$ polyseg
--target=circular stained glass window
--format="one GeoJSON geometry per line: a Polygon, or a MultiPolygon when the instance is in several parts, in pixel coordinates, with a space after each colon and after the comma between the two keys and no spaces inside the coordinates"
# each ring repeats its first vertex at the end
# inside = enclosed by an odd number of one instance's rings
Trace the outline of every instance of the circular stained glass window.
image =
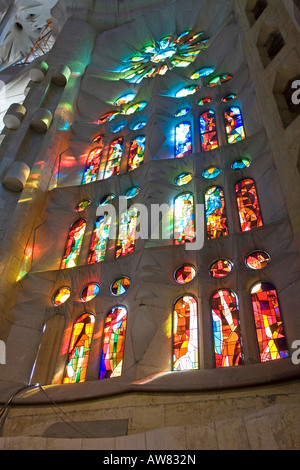
{"type": "Polygon", "coordinates": [[[81,301],[83,302],[87,302],[93,299],[93,298],[99,294],[100,290],[100,288],[99,284],[95,283],[88,283],[82,290],[80,296],[81,301]]]}
{"type": "Polygon", "coordinates": [[[52,302],[54,306],[58,306],[66,302],[70,296],[71,292],[71,290],[69,287],[65,286],[61,287],[54,293],[54,294],[52,298],[52,302]]]}
{"type": "Polygon", "coordinates": [[[124,193],[124,195],[125,197],[129,199],[130,199],[134,197],[139,194],[140,190],[140,188],[138,187],[133,187],[129,189],[124,193]]]}
{"type": "Polygon", "coordinates": [[[182,266],[181,266],[175,271],[174,276],[175,281],[180,284],[186,284],[190,282],[195,278],[196,274],[196,269],[194,266],[190,265],[184,265],[182,266]]]}
{"type": "Polygon", "coordinates": [[[77,204],[77,205],[75,209],[77,211],[75,212],[80,212],[84,210],[87,206],[91,204],[91,201],[89,199],[85,199],[81,201],[77,204]]]}
{"type": "Polygon", "coordinates": [[[180,174],[177,178],[176,176],[175,183],[176,185],[181,186],[187,184],[192,180],[193,176],[191,173],[182,173],[184,174],[180,174]]]}
{"type": "Polygon", "coordinates": [[[110,289],[112,294],[116,296],[122,295],[127,291],[130,286],[130,280],[128,277],[124,276],[114,281],[111,285],[110,289]]]}
{"type": "Polygon", "coordinates": [[[232,270],[233,266],[232,262],[226,259],[218,259],[212,263],[209,269],[209,272],[212,277],[217,278],[223,278],[230,274],[231,270],[232,270]]]}
{"type": "Polygon", "coordinates": [[[249,168],[251,164],[251,162],[248,158],[244,158],[242,159],[237,161],[233,163],[231,167],[232,167],[233,170],[238,170],[242,169],[249,168]]]}
{"type": "Polygon", "coordinates": [[[105,196],[101,199],[99,204],[101,205],[105,205],[110,203],[115,197],[115,194],[109,194],[105,196]]]}
{"type": "Polygon", "coordinates": [[[206,179],[211,179],[215,178],[220,175],[221,171],[218,167],[210,167],[202,173],[202,176],[206,179]]]}
{"type": "Polygon", "coordinates": [[[268,265],[271,259],[270,255],[267,252],[263,251],[254,251],[250,253],[249,253],[245,260],[245,263],[247,267],[251,269],[258,270],[262,269],[268,265]]]}

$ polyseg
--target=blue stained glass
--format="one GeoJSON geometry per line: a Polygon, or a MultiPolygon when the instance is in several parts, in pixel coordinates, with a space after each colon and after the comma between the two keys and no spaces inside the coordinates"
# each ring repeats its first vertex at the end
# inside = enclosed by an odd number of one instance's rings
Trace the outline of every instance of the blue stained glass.
{"type": "Polygon", "coordinates": [[[191,127],[190,123],[181,123],[175,127],[175,157],[177,158],[181,158],[185,156],[190,153],[191,153],[192,148],[191,139],[191,127]]]}

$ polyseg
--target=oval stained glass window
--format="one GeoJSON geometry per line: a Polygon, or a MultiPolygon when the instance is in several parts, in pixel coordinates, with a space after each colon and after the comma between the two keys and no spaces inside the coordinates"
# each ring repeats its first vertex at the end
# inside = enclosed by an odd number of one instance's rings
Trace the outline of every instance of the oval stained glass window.
{"type": "Polygon", "coordinates": [[[130,286],[130,280],[128,277],[124,276],[114,281],[111,285],[110,289],[112,294],[116,296],[123,295],[127,291],[130,286]]]}
{"type": "Polygon", "coordinates": [[[125,126],[126,128],[127,123],[123,122],[121,123],[120,123],[115,126],[111,129],[111,132],[116,133],[123,129],[125,126]]]}
{"type": "Polygon", "coordinates": [[[213,73],[216,70],[212,67],[205,67],[203,68],[198,70],[193,73],[190,77],[191,79],[195,80],[199,78],[207,76],[213,73]]]}
{"type": "Polygon", "coordinates": [[[114,103],[114,105],[119,106],[127,103],[131,101],[135,98],[136,94],[132,92],[128,92],[130,93],[127,93],[118,98],[114,103]]]}
{"type": "Polygon", "coordinates": [[[208,103],[211,103],[212,99],[208,97],[201,99],[198,103],[199,106],[202,106],[208,103]]]}
{"type": "Polygon", "coordinates": [[[124,195],[127,199],[131,199],[132,198],[139,194],[140,190],[140,188],[138,187],[133,187],[129,189],[124,193],[124,195]]]}
{"type": "Polygon", "coordinates": [[[175,117],[181,117],[187,115],[189,111],[189,108],[183,108],[179,110],[175,113],[175,117]]]}
{"type": "Polygon", "coordinates": [[[190,265],[182,265],[175,271],[174,276],[175,281],[180,284],[186,284],[190,282],[195,278],[196,274],[196,269],[194,266],[190,265]]]}
{"type": "Polygon", "coordinates": [[[211,179],[215,178],[220,175],[221,171],[218,167],[210,167],[202,173],[202,176],[206,179],[211,179]]]}
{"type": "Polygon", "coordinates": [[[242,169],[249,168],[251,164],[251,162],[248,158],[244,158],[239,160],[238,160],[232,164],[231,168],[234,170],[238,170],[242,169]]]}
{"type": "Polygon", "coordinates": [[[209,81],[207,86],[211,88],[212,87],[218,86],[232,79],[232,76],[228,74],[223,74],[216,77],[215,77],[209,81]]]}
{"type": "Polygon", "coordinates": [[[176,177],[175,182],[175,183],[177,186],[181,186],[187,184],[192,180],[193,176],[191,173],[183,173],[176,177]]]}
{"type": "Polygon", "coordinates": [[[270,255],[267,252],[259,250],[258,251],[254,251],[248,254],[245,260],[245,263],[247,267],[251,269],[258,270],[262,269],[268,265],[271,259],[270,255]]]}
{"type": "Polygon", "coordinates": [[[101,205],[105,205],[110,203],[115,197],[115,194],[111,193],[113,194],[109,194],[105,196],[101,199],[99,204],[101,205]]]}
{"type": "Polygon", "coordinates": [[[99,294],[100,290],[100,288],[99,284],[95,283],[88,283],[82,290],[80,296],[81,301],[83,302],[87,302],[93,299],[93,298],[99,294]]]}
{"type": "Polygon", "coordinates": [[[227,95],[221,99],[222,102],[227,103],[235,99],[236,99],[237,95],[233,93],[232,93],[228,95],[227,95]]]}
{"type": "Polygon", "coordinates": [[[101,124],[103,123],[112,121],[119,113],[117,112],[109,112],[103,115],[98,119],[97,124],[101,124]]]}
{"type": "Polygon", "coordinates": [[[66,302],[70,296],[71,293],[71,289],[69,287],[65,286],[58,288],[57,290],[54,294],[52,298],[52,302],[54,306],[58,306],[66,302]]]}
{"type": "Polygon", "coordinates": [[[125,113],[126,115],[130,115],[134,113],[143,109],[147,104],[147,102],[139,102],[134,104],[127,109],[125,113]]]}
{"type": "Polygon", "coordinates": [[[80,212],[84,210],[87,206],[91,204],[91,201],[89,199],[85,199],[81,201],[76,205],[75,211],[76,209],[76,212],[80,212]]]}
{"type": "Polygon", "coordinates": [[[178,98],[185,97],[189,95],[191,95],[195,93],[199,90],[199,86],[198,86],[190,85],[192,86],[185,87],[176,92],[175,97],[178,98]]]}
{"type": "Polygon", "coordinates": [[[132,130],[138,130],[144,127],[145,125],[146,127],[147,121],[140,121],[138,122],[133,125],[132,124],[132,128],[131,126],[132,130]]]}
{"type": "Polygon", "coordinates": [[[233,266],[232,262],[226,259],[218,259],[211,264],[209,270],[210,275],[214,278],[219,278],[217,279],[223,278],[229,275],[233,267],[233,266]]]}

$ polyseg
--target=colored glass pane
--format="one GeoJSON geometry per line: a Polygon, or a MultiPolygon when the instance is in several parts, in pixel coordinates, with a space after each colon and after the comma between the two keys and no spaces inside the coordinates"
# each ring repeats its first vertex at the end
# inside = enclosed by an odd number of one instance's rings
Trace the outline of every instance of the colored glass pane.
{"type": "Polygon", "coordinates": [[[136,94],[134,93],[130,92],[128,93],[123,95],[118,98],[114,103],[115,106],[120,106],[127,103],[131,101],[135,98],[136,94]]]}
{"type": "Polygon", "coordinates": [[[52,302],[54,306],[58,306],[66,302],[70,296],[71,292],[71,290],[69,287],[63,286],[64,287],[60,287],[54,294],[52,298],[52,302]]]}
{"type": "Polygon", "coordinates": [[[194,207],[194,199],[193,195],[189,193],[185,193],[180,195],[175,198],[174,211],[174,241],[176,245],[195,241],[195,230],[194,207]]]}
{"type": "Polygon", "coordinates": [[[183,108],[179,110],[175,113],[175,117],[181,117],[187,115],[189,111],[189,108],[183,108]]]}
{"type": "Polygon", "coordinates": [[[269,254],[264,251],[253,251],[246,257],[245,262],[246,266],[250,268],[251,269],[258,270],[262,269],[268,265],[271,259],[269,254]]]}
{"type": "Polygon", "coordinates": [[[196,274],[196,270],[194,266],[190,265],[184,265],[182,266],[181,266],[175,271],[174,276],[175,281],[180,284],[185,284],[190,282],[195,278],[196,274]]]}
{"type": "Polygon", "coordinates": [[[199,364],[198,353],[198,329],[197,306],[197,302],[195,298],[188,295],[184,295],[175,302],[173,314],[173,365],[172,369],[175,371],[189,370],[198,369],[199,364]]]}
{"type": "Polygon", "coordinates": [[[224,192],[222,188],[218,187],[212,187],[206,191],[205,196],[205,203],[206,223],[207,233],[208,239],[212,239],[228,235],[228,232],[226,216],[225,205],[224,192]]]}
{"type": "Polygon", "coordinates": [[[100,287],[99,284],[95,283],[90,283],[87,285],[82,289],[80,297],[82,302],[87,302],[91,300],[96,296],[98,295],[100,291],[100,287]]]}
{"type": "Polygon", "coordinates": [[[198,102],[199,107],[200,106],[202,106],[208,103],[211,103],[212,101],[212,99],[207,97],[202,99],[198,102]]]}
{"type": "Polygon", "coordinates": [[[187,155],[192,152],[191,131],[191,127],[190,123],[181,123],[176,126],[175,131],[175,157],[177,158],[181,158],[187,155]]]}
{"type": "Polygon", "coordinates": [[[191,95],[195,93],[199,90],[199,86],[193,85],[189,85],[191,86],[184,87],[180,89],[180,90],[176,92],[175,97],[178,98],[185,97],[191,95]]]}
{"type": "Polygon", "coordinates": [[[100,364],[100,373],[99,378],[101,379],[117,377],[121,376],[122,372],[124,351],[126,327],[127,321],[127,310],[123,307],[113,307],[110,311],[105,320],[103,343],[100,364]]]}
{"type": "Polygon", "coordinates": [[[134,170],[139,167],[143,164],[145,148],[145,143],[146,139],[145,136],[136,136],[132,141],[130,146],[128,162],[128,171],[130,171],[134,170]]]}
{"type": "Polygon", "coordinates": [[[193,176],[192,174],[188,173],[184,173],[180,175],[175,179],[175,184],[179,186],[181,186],[187,184],[192,180],[193,176]]]}
{"type": "Polygon", "coordinates": [[[201,145],[202,151],[210,151],[218,147],[218,142],[216,129],[215,114],[213,110],[209,110],[201,114],[200,119],[200,123],[201,145]]]}
{"type": "Polygon", "coordinates": [[[222,98],[221,101],[225,103],[229,102],[235,99],[236,99],[237,95],[233,93],[231,94],[229,94],[222,98]]]}
{"type": "Polygon", "coordinates": [[[106,179],[113,175],[115,175],[119,173],[121,159],[122,155],[124,139],[123,137],[119,137],[111,142],[109,149],[108,159],[106,165],[104,176],[104,179],[106,179]]]}
{"type": "Polygon", "coordinates": [[[81,201],[76,205],[76,209],[75,207],[76,212],[80,212],[84,210],[85,210],[86,207],[91,204],[91,201],[89,199],[85,199],[81,201]]]}
{"type": "Polygon", "coordinates": [[[206,179],[211,179],[215,178],[220,175],[221,171],[219,168],[215,167],[210,167],[202,173],[202,176],[206,179]]]}
{"type": "Polygon", "coordinates": [[[213,328],[214,339],[215,359],[216,367],[220,367],[237,366],[243,364],[243,358],[241,345],[238,309],[236,296],[232,291],[224,289],[226,290],[219,290],[213,295],[211,300],[213,328]]]}
{"type": "Polygon", "coordinates": [[[138,130],[144,127],[147,123],[147,121],[141,121],[136,123],[132,126],[132,130],[138,130]]]}
{"type": "Polygon", "coordinates": [[[245,138],[245,134],[242,117],[240,109],[237,107],[231,107],[224,113],[225,119],[225,124],[228,144],[233,144],[245,138]]]}
{"type": "Polygon", "coordinates": [[[74,326],[68,354],[67,364],[63,383],[73,383],[84,382],[85,380],[88,362],[90,350],[95,319],[93,315],[88,313],[84,313],[78,318],[74,326]]]}
{"type": "Polygon", "coordinates": [[[216,77],[215,77],[208,82],[208,87],[213,87],[221,85],[226,82],[233,78],[232,77],[232,76],[228,74],[223,74],[216,77]]]}
{"type": "Polygon", "coordinates": [[[115,198],[115,194],[109,194],[105,196],[101,199],[99,204],[102,205],[110,204],[111,201],[115,198]]]}
{"type": "Polygon", "coordinates": [[[249,168],[251,164],[251,161],[249,159],[245,158],[238,160],[232,164],[232,169],[234,170],[238,170],[242,169],[249,168]]]}
{"type": "Polygon", "coordinates": [[[112,121],[119,113],[114,111],[106,113],[99,118],[97,122],[98,124],[102,124],[103,123],[112,121]]]}
{"type": "Polygon", "coordinates": [[[127,291],[130,286],[130,279],[127,277],[121,277],[112,283],[111,288],[111,293],[116,296],[122,295],[127,292],[127,291]]]}
{"type": "Polygon", "coordinates": [[[97,217],[91,240],[87,261],[87,264],[90,264],[102,261],[105,259],[108,241],[111,222],[112,217],[106,214],[107,215],[97,217]]]}
{"type": "Polygon", "coordinates": [[[213,73],[215,69],[211,67],[204,67],[194,72],[190,77],[192,79],[196,79],[207,76],[213,73]]]}
{"type": "Polygon", "coordinates": [[[237,183],[235,187],[236,197],[239,213],[240,224],[242,232],[248,231],[263,225],[257,194],[255,183],[252,179],[248,178],[237,183]]]}
{"type": "Polygon", "coordinates": [[[114,127],[113,127],[111,131],[114,133],[118,132],[124,128],[124,126],[125,128],[127,124],[125,123],[119,123],[119,124],[114,127]]]}
{"type": "Polygon", "coordinates": [[[141,103],[136,103],[128,108],[127,109],[125,113],[125,114],[130,115],[134,113],[143,109],[147,104],[147,102],[139,102],[141,103]]]}
{"type": "Polygon", "coordinates": [[[132,198],[139,194],[140,190],[140,188],[138,187],[133,187],[129,189],[124,193],[124,195],[127,199],[131,199],[132,198]]]}
{"type": "Polygon", "coordinates": [[[86,163],[86,165],[82,180],[82,184],[86,184],[97,180],[98,171],[99,171],[100,162],[103,151],[103,147],[102,146],[94,149],[89,153],[86,163]]]}
{"type": "Polygon", "coordinates": [[[69,232],[66,245],[65,252],[62,259],[61,265],[61,269],[77,266],[78,259],[80,252],[85,231],[86,227],[86,219],[80,219],[75,222],[72,225],[69,232]]]}
{"type": "Polygon", "coordinates": [[[135,235],[137,223],[138,215],[138,209],[134,207],[129,210],[123,213],[120,220],[119,229],[118,239],[116,245],[116,258],[133,252],[135,245],[135,235]]]}
{"type": "Polygon", "coordinates": [[[209,271],[210,275],[215,278],[223,278],[229,275],[231,271],[233,266],[231,262],[229,260],[225,259],[218,259],[211,264],[209,271]]]}
{"type": "Polygon", "coordinates": [[[101,134],[96,135],[93,139],[93,142],[96,143],[100,143],[103,137],[103,135],[101,134]]]}
{"type": "Polygon", "coordinates": [[[288,357],[288,352],[284,330],[282,321],[277,292],[274,286],[267,282],[258,282],[251,288],[251,297],[257,337],[261,362],[263,362],[288,357]]]}

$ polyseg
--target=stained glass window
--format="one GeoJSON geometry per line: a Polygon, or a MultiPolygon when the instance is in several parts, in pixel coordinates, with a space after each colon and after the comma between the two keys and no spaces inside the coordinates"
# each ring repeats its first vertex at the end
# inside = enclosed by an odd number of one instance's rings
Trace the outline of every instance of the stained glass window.
{"type": "Polygon", "coordinates": [[[228,81],[232,79],[232,76],[228,74],[224,74],[217,76],[212,79],[209,81],[207,86],[211,88],[212,87],[219,86],[228,81]]]}
{"type": "Polygon", "coordinates": [[[99,204],[102,205],[110,204],[111,201],[115,198],[115,194],[111,193],[112,194],[108,194],[101,199],[99,204]]]}
{"type": "Polygon", "coordinates": [[[208,97],[204,98],[203,97],[200,101],[199,99],[198,105],[200,106],[204,106],[204,105],[212,102],[212,99],[208,97]]]}
{"type": "Polygon", "coordinates": [[[54,293],[54,294],[52,298],[52,302],[54,306],[58,306],[61,305],[69,299],[71,293],[71,289],[69,287],[65,286],[61,287],[54,293]]]}
{"type": "Polygon", "coordinates": [[[148,121],[140,121],[135,123],[134,123],[131,128],[133,129],[131,130],[138,130],[146,126],[147,122],[148,121]]]}
{"type": "Polygon", "coordinates": [[[106,255],[108,241],[111,222],[112,219],[111,216],[106,213],[104,216],[97,217],[92,235],[88,256],[87,261],[88,264],[99,262],[104,260],[106,255]]]}
{"type": "Polygon", "coordinates": [[[137,94],[133,92],[129,92],[121,96],[117,99],[115,100],[114,105],[117,106],[122,106],[120,105],[126,104],[134,99],[136,95],[137,94]]]}
{"type": "Polygon", "coordinates": [[[182,108],[175,113],[175,117],[181,117],[187,115],[189,111],[189,108],[182,108]]]}
{"type": "Polygon", "coordinates": [[[263,251],[254,251],[250,253],[246,256],[245,262],[246,266],[250,268],[251,269],[258,270],[262,269],[268,265],[271,259],[270,255],[267,252],[263,251]]]}
{"type": "Polygon", "coordinates": [[[239,212],[240,226],[242,231],[248,231],[263,225],[261,213],[255,184],[253,180],[249,178],[247,178],[238,182],[235,187],[236,196],[237,204],[239,212]]]}
{"type": "Polygon", "coordinates": [[[111,132],[116,133],[123,129],[125,126],[126,128],[127,123],[123,122],[120,122],[111,129],[111,132]]]}
{"type": "Polygon", "coordinates": [[[215,359],[216,367],[222,367],[235,366],[243,364],[243,359],[241,343],[238,310],[237,297],[231,290],[223,289],[214,293],[211,301],[212,311],[213,331],[214,337],[215,359]]]}
{"type": "Polygon", "coordinates": [[[193,73],[190,77],[190,78],[195,80],[200,78],[203,77],[207,76],[213,73],[215,69],[212,67],[205,67],[203,68],[198,70],[193,73]]]}
{"type": "Polygon", "coordinates": [[[191,95],[195,93],[199,90],[199,86],[195,85],[192,85],[182,88],[176,92],[175,96],[176,98],[180,98],[185,97],[191,95]]]}
{"type": "Polygon", "coordinates": [[[193,176],[191,173],[184,173],[179,175],[176,177],[175,182],[176,185],[181,186],[187,184],[192,180],[193,176]]]}
{"type": "Polygon", "coordinates": [[[81,201],[76,205],[75,211],[76,209],[76,212],[82,212],[87,206],[91,204],[91,201],[89,199],[85,199],[81,201]]]}
{"type": "Polygon", "coordinates": [[[138,195],[140,192],[140,188],[138,187],[132,187],[125,191],[124,195],[127,199],[131,199],[138,195]]]}
{"type": "Polygon", "coordinates": [[[111,142],[109,149],[108,159],[106,165],[104,176],[104,179],[106,179],[113,175],[118,174],[119,174],[120,164],[122,155],[124,139],[123,137],[119,137],[111,142]]]}
{"type": "Polygon", "coordinates": [[[213,179],[220,175],[221,171],[218,167],[210,167],[202,173],[202,176],[206,179],[213,179]]]}
{"type": "Polygon", "coordinates": [[[145,136],[136,136],[132,141],[130,146],[128,162],[128,171],[131,171],[139,167],[143,164],[145,148],[145,143],[146,139],[145,136]]]}
{"type": "Polygon", "coordinates": [[[82,180],[82,184],[85,184],[90,183],[97,180],[98,171],[99,171],[100,162],[103,151],[103,147],[102,146],[94,149],[89,153],[87,160],[85,169],[82,180]]]}
{"type": "Polygon", "coordinates": [[[77,320],[74,325],[70,344],[69,348],[67,364],[63,383],[71,383],[84,382],[85,380],[89,356],[95,319],[94,315],[87,313],[83,313],[77,320]]]}
{"type": "Polygon", "coordinates": [[[124,351],[126,327],[127,321],[127,310],[123,307],[119,306],[111,309],[105,320],[103,343],[100,364],[100,373],[99,378],[101,379],[117,377],[121,376],[122,372],[124,351]]]}
{"type": "Polygon", "coordinates": [[[119,113],[114,111],[110,111],[112,112],[108,112],[103,115],[98,119],[97,124],[101,124],[112,121],[119,113]]]}
{"type": "Polygon", "coordinates": [[[196,274],[196,268],[191,265],[188,264],[181,266],[175,271],[174,276],[175,281],[180,284],[185,284],[190,282],[195,278],[196,274]]]}
{"type": "Polygon", "coordinates": [[[242,169],[249,168],[251,164],[251,161],[247,158],[242,158],[242,159],[235,161],[232,165],[232,169],[235,170],[240,170],[242,169]]]}
{"type": "Polygon", "coordinates": [[[232,270],[233,267],[232,262],[226,259],[218,259],[211,264],[209,271],[210,275],[214,278],[219,278],[217,279],[223,278],[229,275],[232,270]]]}
{"type": "Polygon", "coordinates": [[[98,283],[88,283],[82,290],[80,296],[81,301],[83,302],[87,302],[91,300],[96,296],[98,295],[100,291],[100,287],[98,283]]]}
{"type": "Polygon", "coordinates": [[[116,245],[116,258],[133,252],[135,247],[135,238],[138,215],[138,211],[137,208],[133,207],[126,211],[122,214],[120,219],[118,239],[116,245]]]}
{"type": "Polygon", "coordinates": [[[237,107],[231,107],[224,113],[227,138],[228,144],[233,144],[245,138],[245,132],[243,124],[242,115],[240,109],[237,107]]]}
{"type": "Polygon", "coordinates": [[[228,235],[227,221],[226,216],[225,205],[224,192],[222,188],[218,187],[212,187],[205,192],[205,203],[206,223],[207,233],[208,239],[212,239],[228,235]]]}
{"type": "Polygon", "coordinates": [[[86,227],[86,219],[79,219],[73,223],[71,227],[69,232],[67,241],[64,255],[62,259],[61,265],[61,269],[77,266],[79,256],[86,227]]]}
{"type": "Polygon", "coordinates": [[[201,114],[200,119],[200,123],[201,145],[202,151],[210,151],[218,147],[218,142],[216,128],[215,114],[213,110],[209,110],[201,114]]]}
{"type": "Polygon", "coordinates": [[[118,279],[113,282],[110,288],[112,294],[116,296],[122,295],[127,292],[127,291],[130,286],[130,280],[128,277],[124,276],[118,279]]]}
{"type": "Polygon", "coordinates": [[[136,112],[140,111],[145,108],[145,107],[147,104],[147,102],[140,102],[132,105],[128,108],[127,109],[125,113],[126,115],[130,115],[135,113],[136,112]]]}
{"type": "Polygon", "coordinates": [[[199,364],[198,351],[198,327],[197,302],[195,298],[189,295],[184,295],[175,302],[173,313],[173,370],[177,371],[198,369],[199,364]]]}
{"type": "Polygon", "coordinates": [[[175,157],[177,158],[181,158],[191,153],[192,149],[191,124],[187,122],[185,123],[181,123],[176,126],[175,131],[175,157]]]}
{"type": "Polygon", "coordinates": [[[194,206],[194,196],[190,193],[179,194],[175,199],[174,210],[174,241],[176,245],[195,241],[195,229],[194,206]]]}
{"type": "Polygon", "coordinates": [[[251,292],[252,305],[254,316],[261,363],[262,362],[288,357],[288,351],[281,315],[278,296],[276,289],[271,283],[265,282],[258,282],[252,287],[251,292]]]}
{"type": "Polygon", "coordinates": [[[221,99],[222,102],[227,103],[235,99],[236,99],[237,95],[233,93],[232,93],[228,95],[227,95],[221,99]]]}

